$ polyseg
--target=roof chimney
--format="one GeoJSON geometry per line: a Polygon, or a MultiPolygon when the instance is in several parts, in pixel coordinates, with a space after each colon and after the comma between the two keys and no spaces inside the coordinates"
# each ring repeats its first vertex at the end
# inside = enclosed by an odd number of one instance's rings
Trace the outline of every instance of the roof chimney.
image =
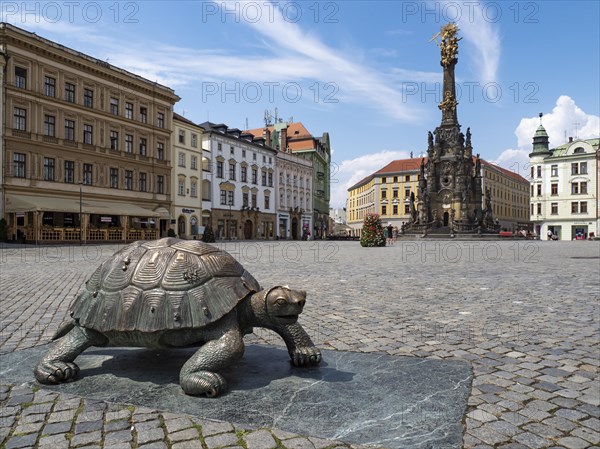
{"type": "Polygon", "coordinates": [[[286,152],[288,152],[287,141],[287,127],[282,127],[280,131],[280,147],[281,151],[286,152]]]}
{"type": "Polygon", "coordinates": [[[265,144],[270,147],[271,145],[271,133],[268,127],[265,127],[263,131],[263,137],[265,140],[265,144]]]}
{"type": "Polygon", "coordinates": [[[569,137],[569,143],[572,143],[573,141],[573,137],[569,137]]]}

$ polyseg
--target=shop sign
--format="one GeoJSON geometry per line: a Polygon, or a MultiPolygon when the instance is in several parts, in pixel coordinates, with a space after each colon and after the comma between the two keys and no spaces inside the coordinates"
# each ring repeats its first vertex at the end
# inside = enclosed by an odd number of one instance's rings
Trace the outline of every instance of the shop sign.
{"type": "Polygon", "coordinates": [[[100,220],[102,222],[112,222],[112,218],[110,217],[101,217],[100,220]]]}
{"type": "Polygon", "coordinates": [[[191,214],[191,213],[195,213],[195,210],[193,209],[183,208],[182,211],[182,213],[191,214]]]}

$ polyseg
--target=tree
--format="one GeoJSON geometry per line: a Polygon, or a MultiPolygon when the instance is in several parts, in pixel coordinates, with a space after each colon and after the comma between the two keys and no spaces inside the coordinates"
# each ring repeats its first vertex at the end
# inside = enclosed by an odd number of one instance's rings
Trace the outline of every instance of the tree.
{"type": "Polygon", "coordinates": [[[215,242],[215,238],[214,234],[209,224],[205,228],[202,238],[202,241],[206,243],[213,243],[215,242]]]}
{"type": "Polygon", "coordinates": [[[386,240],[381,220],[379,215],[374,213],[368,213],[365,217],[361,233],[360,242],[361,246],[366,247],[382,247],[386,245],[386,240]]]}

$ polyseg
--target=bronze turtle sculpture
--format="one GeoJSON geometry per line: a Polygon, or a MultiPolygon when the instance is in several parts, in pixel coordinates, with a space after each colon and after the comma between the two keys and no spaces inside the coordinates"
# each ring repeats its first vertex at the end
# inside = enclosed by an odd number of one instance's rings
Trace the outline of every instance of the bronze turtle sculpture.
{"type": "Polygon", "coordinates": [[[79,369],[73,360],[89,346],[166,348],[200,346],[193,356],[185,363],[180,372],[180,384],[185,394],[215,397],[227,389],[226,379],[218,372],[242,357],[244,350],[243,336],[252,332],[253,326],[267,328],[279,334],[286,344],[292,363],[297,366],[320,364],[321,354],[297,320],[305,305],[306,292],[281,286],[263,289],[252,275],[232,256],[216,247],[202,242],[167,238],[159,240],[135,242],[125,247],[99,266],[86,283],[85,287],[70,306],[71,320],[60,327],[52,340],[59,340],[42,358],[34,371],[36,379],[43,384],[56,384],[77,378],[79,369]]]}

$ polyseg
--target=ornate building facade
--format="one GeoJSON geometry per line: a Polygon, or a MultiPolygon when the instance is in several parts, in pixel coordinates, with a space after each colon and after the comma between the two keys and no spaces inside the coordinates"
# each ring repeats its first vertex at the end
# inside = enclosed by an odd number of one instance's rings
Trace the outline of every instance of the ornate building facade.
{"type": "Polygon", "coordinates": [[[174,131],[172,135],[172,145],[173,153],[171,157],[173,167],[171,193],[172,191],[172,200],[171,227],[180,239],[196,239],[201,237],[202,199],[202,129],[193,122],[178,114],[174,113],[173,118],[174,131]]]}
{"type": "Polygon", "coordinates": [[[9,238],[40,242],[49,241],[114,241],[150,239],[166,235],[169,224],[171,173],[170,155],[173,105],[180,99],[171,89],[3,22],[0,26],[0,42],[6,66],[2,89],[4,96],[2,209],[9,226],[9,238]]]}
{"type": "Polygon", "coordinates": [[[550,236],[560,240],[570,240],[596,237],[600,233],[597,196],[598,188],[598,156],[600,139],[572,140],[550,150],[549,139],[546,131],[541,122],[533,138],[533,149],[529,156],[531,165],[530,208],[531,220],[534,226],[534,232],[544,240],[550,236]]]}
{"type": "Polygon", "coordinates": [[[204,131],[202,135],[203,161],[203,186],[210,194],[210,198],[203,196],[203,224],[211,227],[217,240],[258,239],[275,239],[276,234],[275,193],[275,168],[277,151],[265,144],[265,139],[222,124],[206,122],[200,124],[204,131]]]}

